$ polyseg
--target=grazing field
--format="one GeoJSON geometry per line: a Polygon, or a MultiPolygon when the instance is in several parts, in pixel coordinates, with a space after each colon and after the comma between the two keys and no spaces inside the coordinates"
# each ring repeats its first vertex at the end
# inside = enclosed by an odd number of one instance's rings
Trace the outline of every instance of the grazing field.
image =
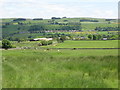
{"type": "Polygon", "coordinates": [[[31,50],[3,50],[3,60],[3,80],[2,87],[5,88],[117,88],[118,86],[118,69],[117,71],[118,65],[118,50],[39,50],[34,50],[29,49],[31,50]]]}
{"type": "Polygon", "coordinates": [[[118,19],[114,19],[86,18],[70,18],[64,17],[60,18],[52,17],[51,19],[35,18],[37,19],[14,18],[2,19],[2,38],[0,38],[4,43],[0,42],[0,51],[2,51],[2,88],[118,88],[118,36],[119,30],[117,23],[118,19]],[[32,41],[36,38],[53,38],[53,41],[32,41]],[[86,49],[75,49],[77,48],[88,48],[86,49]],[[102,39],[107,38],[107,41],[102,39]],[[2,40],[6,38],[8,40],[2,40]],[[94,48],[100,48],[98,49],[92,49],[94,48]],[[5,50],[1,48],[7,49],[5,50]],[[100,49],[105,48],[107,49],[100,49]]]}
{"type": "Polygon", "coordinates": [[[94,41],[65,41],[64,43],[60,43],[55,45],[50,46],[52,45],[48,46],[44,46],[42,47],[53,48],[118,48],[118,40],[108,40],[104,41],[104,40],[99,41],[101,40],[97,41],[96,40],[94,41]]]}
{"type": "Polygon", "coordinates": [[[117,27],[117,24],[113,23],[109,24],[105,22],[95,23],[90,23],[92,22],[89,23],[85,22],[81,24],[83,25],[82,26],[83,30],[93,30],[97,27],[117,27]]]}
{"type": "Polygon", "coordinates": [[[82,41],[84,40],[76,41],[68,40],[63,43],[56,43],[56,41],[52,41],[55,42],[51,45],[45,46],[38,46],[41,41],[30,41],[32,42],[28,41],[20,42],[20,43],[13,41],[11,43],[18,48],[23,47],[27,47],[25,46],[29,47],[44,48],[118,48],[118,40],[105,40],[107,41],[102,40],[96,41],[98,40],[93,41],[95,40],[91,41],[86,41],[88,40],[84,41],[86,40],[82,41]]]}

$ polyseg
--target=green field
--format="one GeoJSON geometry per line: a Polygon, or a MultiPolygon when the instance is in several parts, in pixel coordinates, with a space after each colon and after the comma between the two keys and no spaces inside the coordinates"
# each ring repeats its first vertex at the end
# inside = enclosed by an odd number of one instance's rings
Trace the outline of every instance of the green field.
{"type": "Polygon", "coordinates": [[[63,43],[55,44],[57,45],[44,46],[42,47],[53,48],[118,48],[118,40],[109,40],[103,41],[105,40],[98,41],[94,40],[96,41],[84,41],[80,40],[82,41],[66,41],[63,43]]]}
{"type": "Polygon", "coordinates": [[[84,41],[86,40],[82,41],[84,40],[77,41],[67,40],[63,43],[56,43],[56,41],[53,41],[55,42],[51,45],[45,46],[38,46],[38,44],[42,41],[30,41],[32,42],[28,41],[20,42],[20,43],[13,41],[11,41],[12,44],[18,48],[25,47],[27,46],[28,47],[43,48],[118,48],[118,40],[109,40],[103,41],[105,40],[98,40],[100,41],[97,40],[93,41],[95,40],[91,41],[86,41],[88,40],[84,41]]]}
{"type": "Polygon", "coordinates": [[[117,74],[118,74],[117,70],[118,66],[118,50],[59,50],[61,51],[55,50],[46,50],[48,51],[42,50],[3,50],[3,60],[3,72],[2,70],[3,75],[2,76],[3,80],[2,87],[5,88],[117,88],[118,86],[118,79],[117,74]]]}
{"type": "MultiPolygon", "coordinates": [[[[53,19],[49,19],[37,20],[27,19],[24,21],[18,20],[20,21],[12,21],[16,18],[10,18],[8,19],[3,19],[2,24],[2,37],[0,40],[5,39],[9,39],[12,46],[17,48],[7,49],[9,50],[0,49],[2,52],[2,87],[5,88],[118,88],[118,49],[113,49],[118,47],[118,42],[117,19],[109,20],[97,18],[69,18],[53,19]],[[45,44],[40,41],[29,41],[36,38],[46,38],[53,38],[52,44],[50,45],[45,44]],[[100,48],[98,49],[76,49],[74,48],[100,48]],[[112,49],[99,49],[101,48],[114,48],[112,49]],[[109,40],[103,40],[103,38],[107,38],[109,40]],[[62,43],[59,42],[60,39],[62,43]]],[[[0,48],[2,48],[2,42],[0,42],[0,48]]],[[[9,44],[9,41],[5,44],[9,44]]]]}
{"type": "Polygon", "coordinates": [[[111,23],[112,24],[108,24],[105,22],[95,23],[93,23],[89,22],[91,23],[85,22],[83,24],[82,22],[82,27],[83,29],[81,30],[93,30],[97,27],[117,27],[117,24],[111,23]]]}

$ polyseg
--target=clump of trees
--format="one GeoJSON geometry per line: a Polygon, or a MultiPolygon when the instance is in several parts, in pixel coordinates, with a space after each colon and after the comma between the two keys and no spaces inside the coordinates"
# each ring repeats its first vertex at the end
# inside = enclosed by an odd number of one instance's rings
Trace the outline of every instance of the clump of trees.
{"type": "Polygon", "coordinates": [[[26,21],[26,19],[22,18],[17,18],[19,19],[15,19],[12,21],[26,21]]]}
{"type": "Polygon", "coordinates": [[[53,43],[52,40],[47,41],[43,40],[41,42],[42,47],[43,46],[51,45],[53,43]]]}
{"type": "Polygon", "coordinates": [[[88,37],[91,41],[93,39],[93,35],[89,34],[91,35],[88,35],[88,37]]]}
{"type": "Polygon", "coordinates": [[[57,38],[57,42],[59,43],[63,43],[66,39],[66,36],[65,35],[61,35],[63,36],[57,38]]]}
{"type": "Polygon", "coordinates": [[[68,18],[66,17],[61,17],[64,18],[68,18]]]}
{"type": "Polygon", "coordinates": [[[43,20],[43,18],[35,18],[32,20],[43,20]]]}
{"type": "Polygon", "coordinates": [[[50,19],[62,19],[59,17],[53,17],[50,19]]]}
{"type": "Polygon", "coordinates": [[[111,40],[118,40],[119,38],[119,36],[117,35],[113,35],[108,38],[111,40]]]}
{"type": "Polygon", "coordinates": [[[9,40],[5,39],[3,39],[2,42],[2,48],[6,49],[6,50],[10,48],[14,48],[16,47],[12,45],[9,40]]]}
{"type": "Polygon", "coordinates": [[[95,30],[98,31],[119,31],[119,28],[117,27],[96,27],[95,30]]]}
{"type": "Polygon", "coordinates": [[[103,35],[105,34],[101,35],[100,34],[94,35],[96,34],[92,35],[90,35],[92,34],[88,35],[88,39],[91,40],[103,40],[103,38],[107,38],[109,40],[118,40],[119,39],[118,35],[103,35]]]}
{"type": "Polygon", "coordinates": [[[100,22],[97,20],[90,20],[84,19],[86,20],[82,19],[84,20],[80,20],[80,22],[100,22]]]}
{"type": "Polygon", "coordinates": [[[110,21],[115,20],[117,19],[105,19],[105,21],[110,21]]]}

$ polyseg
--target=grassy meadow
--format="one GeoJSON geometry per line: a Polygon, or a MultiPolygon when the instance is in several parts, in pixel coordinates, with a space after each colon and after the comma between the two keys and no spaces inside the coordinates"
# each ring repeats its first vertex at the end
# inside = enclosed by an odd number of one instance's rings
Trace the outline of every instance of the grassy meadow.
{"type": "Polygon", "coordinates": [[[63,43],[58,43],[55,41],[54,40],[52,45],[44,46],[38,46],[38,44],[42,41],[30,41],[32,42],[28,41],[24,41],[19,43],[15,41],[11,41],[12,44],[18,48],[25,47],[27,46],[28,47],[43,48],[118,48],[118,40],[104,40],[106,41],[102,40],[95,40],[91,41],[87,40],[89,41],[85,40],[75,41],[69,40],[67,40],[63,43]]]}
{"type": "MultiPolygon", "coordinates": [[[[117,19],[110,20],[97,18],[64,18],[58,19],[50,19],[36,20],[30,19],[15,21],[16,18],[3,19],[1,25],[2,23],[2,35],[3,39],[8,39],[13,46],[16,46],[16,48],[5,50],[4,49],[0,50],[2,53],[2,87],[5,88],[118,88],[118,49],[72,49],[75,48],[118,48],[118,40],[117,36],[119,31],[117,31],[115,27],[119,27],[116,23],[117,19]],[[28,41],[35,38],[46,38],[50,37],[54,38],[53,44],[45,46],[41,46],[41,41],[28,41]],[[102,35],[100,36],[106,38],[107,36],[108,40],[102,40],[103,38],[99,40],[90,40],[87,35],[102,35]],[[63,34],[68,39],[61,43],[56,42],[57,38],[62,37],[63,34]],[[114,27],[113,30],[95,30],[99,27],[104,28],[110,28],[114,27]],[[73,40],[75,38],[79,38],[86,37],[87,39],[78,41],[77,39],[73,40]],[[97,22],[92,21],[80,21],[83,20],[97,20],[97,22]],[[72,48],[70,49],[57,49],[59,48],[72,48]],[[54,30],[51,32],[45,32],[50,30],[54,30]],[[68,31],[72,29],[74,31],[68,31]],[[76,25],[79,26],[80,27],[76,27],[76,25]],[[74,30],[79,30],[75,32],[74,30]]],[[[2,42],[0,42],[0,48],[2,47],[2,42]]]]}
{"type": "Polygon", "coordinates": [[[56,44],[54,45],[55,44],[47,46],[43,46],[41,47],[54,48],[118,48],[118,40],[108,40],[104,41],[104,40],[99,41],[101,40],[95,41],[97,40],[93,41],[86,41],[88,40],[84,41],[74,41],[68,40],[70,41],[66,41],[63,43],[56,44]]]}
{"type": "Polygon", "coordinates": [[[118,86],[118,69],[117,71],[118,65],[118,50],[42,50],[38,49],[38,50],[31,49],[27,50],[28,49],[24,50],[3,50],[3,58],[2,56],[3,64],[3,80],[2,87],[5,88],[117,88],[118,86]]]}
{"type": "Polygon", "coordinates": [[[82,25],[83,29],[81,30],[93,30],[97,27],[117,27],[117,24],[114,23],[108,24],[105,22],[94,23],[88,22],[82,22],[82,25]]]}

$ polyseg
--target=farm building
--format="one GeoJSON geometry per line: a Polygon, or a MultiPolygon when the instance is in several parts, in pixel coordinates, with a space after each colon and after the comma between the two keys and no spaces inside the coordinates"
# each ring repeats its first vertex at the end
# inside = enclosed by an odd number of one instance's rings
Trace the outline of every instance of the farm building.
{"type": "Polygon", "coordinates": [[[36,38],[29,41],[39,41],[43,40],[48,41],[53,40],[53,38],[36,38]]]}
{"type": "Polygon", "coordinates": [[[107,38],[103,38],[103,40],[107,40],[107,38]]]}

